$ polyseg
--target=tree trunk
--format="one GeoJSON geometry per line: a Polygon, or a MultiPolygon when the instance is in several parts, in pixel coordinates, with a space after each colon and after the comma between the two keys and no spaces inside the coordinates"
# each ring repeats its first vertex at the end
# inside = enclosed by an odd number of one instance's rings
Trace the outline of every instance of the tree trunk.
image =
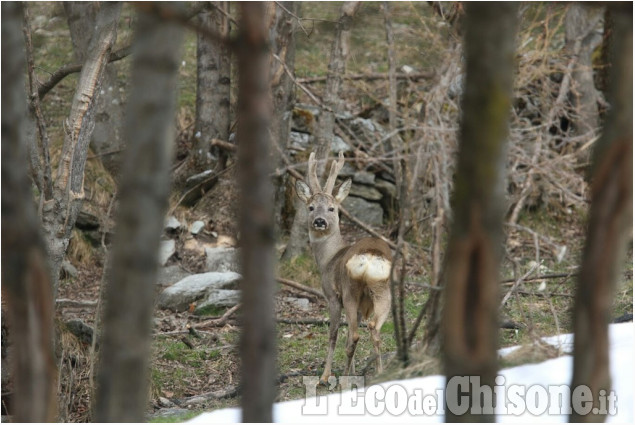
{"type": "MultiPolygon", "coordinates": [[[[574,110],[574,119],[572,123],[575,135],[586,135],[586,139],[579,143],[580,146],[592,139],[599,126],[598,93],[594,84],[592,61],[592,53],[602,40],[602,35],[595,29],[602,16],[602,9],[598,7],[590,7],[573,1],[568,7],[565,19],[565,52],[578,58],[571,76],[572,82],[572,90],[570,94],[571,105],[574,110]]],[[[585,162],[587,158],[579,158],[580,161],[585,162]]]]}
{"type": "Polygon", "coordinates": [[[50,259],[54,297],[57,292],[57,286],[59,278],[59,270],[69,242],[71,233],[84,198],[83,184],[84,180],[84,169],[90,140],[95,122],[95,114],[96,100],[99,96],[102,78],[109,55],[116,39],[116,29],[121,7],[120,2],[103,2],[97,15],[95,29],[88,48],[89,52],[79,77],[78,87],[73,98],[69,117],[65,122],[65,134],[61,158],[53,188],[53,198],[45,200],[42,210],[42,218],[50,259]]]}
{"type": "Polygon", "coordinates": [[[32,196],[32,187],[27,174],[27,150],[28,142],[25,136],[25,127],[27,107],[24,89],[25,47],[21,32],[22,22],[22,5],[17,2],[2,2],[2,207],[2,284],[3,304],[7,307],[11,344],[12,377],[14,389],[13,405],[8,408],[14,422],[51,422],[55,420],[56,402],[56,371],[53,347],[53,325],[54,305],[45,245],[32,196]]]}
{"type": "MultiPolygon", "coordinates": [[[[115,179],[119,176],[119,170],[121,162],[121,152],[124,147],[119,132],[122,125],[122,103],[117,84],[117,67],[115,63],[109,63],[106,67],[101,86],[101,92],[96,101],[95,110],[95,124],[90,145],[95,154],[99,156],[102,163],[115,179]]],[[[79,63],[83,63],[87,57],[90,41],[93,35],[96,22],[97,2],[64,2],[64,8],[67,17],[75,59],[79,63]]]]}
{"type": "Polygon", "coordinates": [[[273,189],[270,177],[269,151],[271,142],[269,132],[271,116],[271,104],[269,88],[270,54],[268,49],[269,43],[265,19],[266,3],[244,2],[240,4],[242,16],[240,42],[237,47],[239,79],[238,108],[239,112],[238,141],[238,178],[241,191],[241,211],[239,219],[241,238],[241,261],[243,273],[242,292],[243,317],[240,348],[242,368],[242,422],[272,422],[272,405],[275,395],[276,365],[276,338],[274,312],[274,296],[275,290],[274,265],[273,189]]]}
{"type": "MultiPolygon", "coordinates": [[[[216,146],[211,145],[212,139],[219,139],[228,142],[230,126],[230,53],[226,47],[199,33],[197,37],[197,82],[195,142],[193,147],[194,171],[198,173],[214,168],[222,170],[227,159],[226,152],[216,146]]],[[[200,24],[215,29],[220,34],[229,36],[229,21],[217,8],[229,11],[228,2],[215,2],[215,7],[211,7],[199,15],[200,24]]]]}
{"type": "MultiPolygon", "coordinates": [[[[609,100],[611,107],[602,135],[595,148],[592,168],[591,195],[592,199],[586,244],[583,254],[574,307],[574,366],[571,391],[579,385],[588,385],[593,396],[593,408],[601,408],[599,397],[604,391],[607,396],[612,387],[609,370],[608,323],[610,319],[615,283],[622,267],[626,244],[632,236],[633,178],[633,120],[633,79],[632,4],[612,5],[613,28],[609,100]]],[[[606,412],[592,411],[585,415],[580,412],[573,412],[570,418],[572,422],[600,422],[606,420],[606,412]]]]}
{"type": "MultiPolygon", "coordinates": [[[[318,179],[323,183],[326,164],[331,148],[331,142],[334,136],[335,112],[341,111],[341,100],[339,96],[342,84],[342,77],[345,73],[347,59],[349,52],[349,43],[353,17],[362,3],[355,1],[347,1],[342,4],[335,37],[331,49],[325,92],[323,102],[325,107],[321,112],[315,136],[316,142],[315,150],[316,154],[318,179]]],[[[296,212],[287,246],[282,259],[291,259],[307,251],[308,233],[306,209],[295,200],[296,212]]]]}
{"type": "MultiPolygon", "coordinates": [[[[142,422],[147,407],[151,326],[158,262],[158,251],[169,194],[169,167],[174,134],[173,125],[181,43],[184,29],[178,24],[166,22],[154,16],[142,14],[139,18],[133,50],[131,93],[123,133],[128,146],[123,171],[116,231],[107,286],[105,290],[104,326],[99,369],[95,419],[99,422],[142,422]]],[[[179,9],[182,4],[176,3],[172,6],[179,9]]]]}
{"type": "MultiPolygon", "coordinates": [[[[498,281],[504,207],[505,145],[508,133],[508,120],[510,111],[517,7],[513,2],[467,4],[465,45],[466,65],[465,92],[462,103],[462,118],[458,162],[454,185],[453,204],[454,221],[448,245],[445,268],[444,306],[441,324],[445,374],[449,384],[454,377],[475,376],[480,377],[480,385],[494,389],[497,370],[498,318],[498,281]]],[[[480,406],[480,401],[472,387],[468,390],[469,408],[465,413],[456,410],[461,394],[448,387],[446,391],[446,422],[494,421],[494,411],[472,411],[480,406]]]]}
{"type": "MultiPolygon", "coordinates": [[[[287,149],[295,98],[294,82],[288,74],[285,68],[293,73],[295,68],[296,36],[297,20],[290,13],[298,17],[301,3],[293,1],[288,2],[270,3],[270,6],[273,10],[269,33],[272,46],[272,51],[279,59],[271,58],[271,87],[273,102],[273,112],[271,130],[273,146],[270,153],[272,158],[272,162],[276,168],[283,167],[284,163],[282,156],[287,149]]],[[[274,179],[275,197],[274,219],[278,235],[283,223],[282,214],[285,202],[285,187],[288,176],[284,173],[274,179]]]]}

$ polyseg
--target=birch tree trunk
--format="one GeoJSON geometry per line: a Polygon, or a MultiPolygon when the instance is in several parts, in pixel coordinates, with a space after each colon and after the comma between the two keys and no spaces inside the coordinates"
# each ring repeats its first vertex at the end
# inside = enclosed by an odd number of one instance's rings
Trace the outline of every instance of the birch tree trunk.
{"type": "MultiPolygon", "coordinates": [[[[90,145],[94,153],[99,156],[102,163],[114,178],[118,178],[121,161],[121,154],[124,147],[119,132],[122,125],[122,102],[117,83],[117,65],[113,63],[108,63],[105,69],[101,85],[101,91],[96,100],[94,119],[95,123],[90,145]]],[[[94,32],[96,21],[98,3],[94,2],[73,1],[63,3],[70,32],[74,55],[78,63],[85,63],[89,50],[89,44],[94,32]]]]}
{"type": "MultiPolygon", "coordinates": [[[[458,162],[452,204],[454,217],[446,255],[444,296],[445,300],[441,323],[444,366],[447,382],[451,383],[453,378],[464,376],[480,376],[480,385],[493,389],[498,368],[497,359],[498,331],[498,288],[505,187],[505,146],[508,134],[508,121],[510,112],[517,8],[516,4],[510,2],[467,4],[465,39],[466,71],[465,91],[462,103],[462,115],[458,162]]],[[[480,405],[480,398],[471,386],[468,391],[468,412],[462,413],[455,409],[462,394],[450,385],[446,390],[446,422],[495,421],[494,411],[484,410],[480,414],[471,409],[480,405]]]]}
{"type": "MultiPolygon", "coordinates": [[[[614,33],[612,37],[609,101],[611,106],[602,135],[595,148],[591,172],[591,204],[586,243],[579,275],[574,310],[574,357],[572,391],[579,385],[586,385],[591,389],[594,410],[601,407],[599,397],[603,391],[607,396],[612,387],[609,369],[609,348],[608,323],[610,319],[615,284],[623,263],[627,243],[632,236],[633,180],[633,83],[632,4],[610,5],[614,33]]],[[[570,422],[603,422],[606,418],[606,412],[592,410],[584,416],[581,412],[572,412],[570,422]]]]}
{"type": "MultiPolygon", "coordinates": [[[[273,163],[276,168],[284,167],[282,156],[287,149],[295,98],[294,82],[286,71],[294,72],[295,66],[296,38],[295,33],[297,26],[297,20],[289,13],[299,16],[301,6],[299,2],[289,1],[278,4],[273,2],[269,6],[273,9],[269,33],[272,46],[272,53],[276,55],[277,59],[272,56],[271,61],[271,89],[273,101],[273,112],[271,130],[272,144],[271,155],[273,163]]],[[[274,217],[276,228],[280,231],[283,222],[282,213],[285,202],[285,186],[287,179],[286,172],[274,179],[275,195],[275,204],[274,217]]]]}
{"type": "Polygon", "coordinates": [[[243,275],[241,302],[243,307],[242,328],[240,348],[242,368],[242,396],[241,401],[243,422],[272,422],[272,405],[275,395],[276,361],[276,341],[274,303],[275,284],[274,275],[274,258],[273,189],[270,177],[271,166],[269,162],[271,106],[269,78],[270,62],[269,42],[266,24],[266,4],[259,2],[242,2],[241,7],[241,33],[237,47],[239,79],[238,108],[239,112],[238,141],[238,179],[241,190],[240,205],[241,260],[243,275]]]}
{"type": "MultiPolygon", "coordinates": [[[[173,127],[180,53],[183,30],[179,24],[165,22],[154,16],[142,14],[139,18],[133,49],[131,93],[123,132],[128,148],[125,157],[121,188],[119,192],[120,200],[110,271],[105,291],[104,326],[99,368],[95,419],[99,422],[142,422],[147,405],[148,391],[151,323],[158,265],[158,251],[169,194],[171,150],[175,136],[173,127]]],[[[171,5],[175,9],[181,7],[181,3],[171,5]]]]}
{"type": "MultiPolygon", "coordinates": [[[[349,44],[353,18],[362,3],[355,1],[347,1],[342,4],[335,37],[331,49],[325,92],[323,103],[325,107],[321,112],[315,136],[316,144],[315,148],[317,164],[317,175],[323,185],[326,164],[331,148],[331,142],[334,136],[335,114],[341,110],[341,100],[339,96],[342,84],[342,79],[346,69],[346,63],[350,48],[349,44]]],[[[307,251],[308,240],[307,214],[305,208],[295,200],[296,211],[287,246],[282,259],[291,259],[307,251]]]]}
{"type": "Polygon", "coordinates": [[[89,53],[80,74],[78,86],[73,99],[70,114],[64,124],[65,134],[61,157],[53,187],[53,197],[44,201],[42,212],[42,218],[50,259],[51,277],[54,297],[57,292],[60,267],[67,249],[71,233],[84,198],[84,169],[90,140],[95,124],[96,100],[99,96],[102,78],[112,47],[115,43],[117,23],[121,8],[121,2],[103,2],[97,15],[94,34],[89,45],[89,53]]]}
{"type": "MultiPolygon", "coordinates": [[[[197,86],[196,109],[196,136],[193,148],[193,156],[195,160],[195,172],[201,172],[212,168],[223,169],[227,158],[226,153],[217,146],[211,146],[212,139],[219,139],[228,142],[230,126],[230,53],[226,46],[211,40],[202,34],[197,34],[197,86]]],[[[216,7],[211,7],[199,15],[200,23],[206,27],[215,28],[218,33],[227,36],[229,35],[229,21],[218,9],[229,11],[229,2],[214,2],[216,7]]]]}
{"type": "Polygon", "coordinates": [[[33,200],[31,183],[27,175],[27,141],[25,132],[27,112],[24,78],[25,72],[25,45],[22,36],[22,5],[18,2],[2,2],[2,9],[2,179],[2,296],[8,312],[9,337],[13,348],[11,354],[12,377],[14,389],[13,404],[8,408],[14,422],[53,422],[56,418],[56,370],[53,347],[53,301],[47,252],[33,200]]]}

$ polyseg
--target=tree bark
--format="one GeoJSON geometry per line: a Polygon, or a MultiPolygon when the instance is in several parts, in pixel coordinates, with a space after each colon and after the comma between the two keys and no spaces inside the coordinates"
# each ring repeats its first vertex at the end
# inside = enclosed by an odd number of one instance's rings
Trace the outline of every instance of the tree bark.
{"type": "MultiPolygon", "coordinates": [[[[295,34],[297,26],[297,20],[291,14],[298,16],[300,12],[300,2],[290,1],[278,4],[272,2],[269,6],[273,9],[269,32],[272,45],[272,53],[276,55],[278,59],[272,56],[270,72],[272,97],[273,101],[273,112],[271,129],[272,141],[271,157],[276,169],[284,166],[282,155],[287,148],[295,99],[294,82],[286,71],[285,67],[293,73],[295,66],[296,39],[295,34]]],[[[274,220],[278,234],[283,225],[283,219],[282,214],[285,202],[285,187],[288,176],[284,173],[274,178],[275,195],[274,220]]]]}
{"type": "Polygon", "coordinates": [[[83,184],[84,180],[84,170],[90,138],[94,129],[96,100],[99,96],[102,78],[111,50],[116,38],[116,29],[121,7],[119,2],[104,2],[101,6],[96,18],[94,34],[90,42],[85,63],[80,74],[78,86],[73,99],[69,117],[65,122],[65,134],[61,157],[53,187],[53,197],[44,201],[42,212],[42,219],[49,253],[54,297],[57,292],[59,270],[67,248],[72,230],[84,198],[83,184]]]}
{"type": "MultiPolygon", "coordinates": [[[[591,204],[586,243],[579,275],[574,308],[574,366],[571,391],[579,385],[589,386],[594,399],[593,408],[601,407],[599,397],[604,391],[607,395],[611,389],[611,380],[609,370],[609,348],[608,325],[610,320],[615,284],[623,263],[627,243],[632,236],[633,180],[633,120],[633,80],[632,3],[612,5],[613,28],[609,98],[611,108],[602,135],[595,148],[591,172],[591,204]]],[[[606,412],[592,411],[585,415],[580,412],[573,412],[570,418],[572,422],[600,422],[606,420],[606,412]]]]}
{"type": "Polygon", "coordinates": [[[13,348],[11,355],[14,392],[13,403],[9,408],[14,422],[53,422],[56,418],[56,370],[53,347],[53,324],[54,306],[46,248],[32,196],[31,184],[27,174],[27,141],[25,131],[27,112],[26,100],[24,91],[25,47],[22,37],[22,5],[17,2],[2,3],[2,203],[2,285],[3,303],[7,306],[10,337],[13,348]]]}
{"type": "MultiPolygon", "coordinates": [[[[326,163],[331,149],[331,140],[333,139],[335,122],[335,112],[341,111],[341,100],[339,96],[342,84],[342,79],[346,69],[346,61],[348,57],[350,36],[353,18],[360,6],[360,2],[354,1],[347,1],[342,4],[335,37],[331,49],[325,92],[323,99],[324,108],[321,112],[315,136],[316,143],[315,148],[317,164],[317,176],[323,184],[326,163]]],[[[288,243],[282,258],[289,259],[296,257],[307,251],[308,239],[308,233],[306,209],[295,199],[296,211],[288,243]]]]}
{"type": "MultiPolygon", "coordinates": [[[[454,220],[448,245],[445,268],[444,305],[441,325],[445,375],[449,383],[455,376],[480,376],[480,385],[494,389],[497,370],[498,318],[498,281],[504,207],[505,145],[508,133],[508,120],[510,111],[517,7],[513,2],[468,4],[466,14],[465,54],[466,58],[466,77],[458,161],[454,184],[453,205],[454,220]]],[[[494,421],[494,411],[471,411],[481,403],[469,387],[469,410],[463,414],[455,410],[460,395],[446,388],[446,422],[494,421]]]]}
{"type": "Polygon", "coordinates": [[[271,103],[269,86],[270,56],[266,21],[266,3],[244,2],[240,4],[242,16],[240,41],[237,47],[239,78],[238,109],[240,114],[238,130],[238,179],[241,190],[240,203],[241,262],[243,272],[242,295],[243,314],[240,350],[242,367],[242,422],[271,422],[276,380],[276,339],[274,309],[275,282],[274,277],[274,254],[273,191],[270,175],[269,151],[271,142],[269,132],[271,116],[271,103]]]}
{"type": "MultiPolygon", "coordinates": [[[[230,53],[225,46],[215,42],[202,34],[197,33],[197,82],[195,142],[193,147],[194,171],[198,173],[216,167],[218,171],[223,169],[227,158],[225,151],[211,144],[212,139],[228,140],[230,127],[230,53]]],[[[222,9],[228,12],[228,2],[215,2],[215,7],[211,7],[199,15],[201,25],[216,29],[218,33],[224,36],[229,36],[229,20],[217,9],[222,9]]]]}
{"type": "MultiPolygon", "coordinates": [[[[122,102],[117,83],[117,67],[115,63],[109,63],[105,69],[101,85],[101,93],[96,100],[95,111],[95,124],[90,144],[95,154],[99,156],[102,163],[109,172],[117,179],[121,161],[121,152],[124,147],[119,133],[122,123],[122,102]]],[[[64,8],[67,17],[75,59],[80,63],[84,63],[89,50],[89,44],[94,32],[98,7],[96,2],[78,2],[64,2],[64,8]]]]}
{"type": "MultiPolygon", "coordinates": [[[[577,58],[571,77],[572,87],[570,98],[571,105],[574,111],[574,118],[572,123],[575,135],[587,135],[587,139],[592,139],[599,126],[598,95],[594,82],[592,54],[603,38],[596,28],[602,17],[602,9],[598,7],[590,7],[573,1],[568,7],[565,19],[565,50],[568,54],[577,58]]],[[[585,163],[587,158],[578,158],[585,163]]],[[[585,140],[579,144],[584,145],[585,140]]]]}
{"type": "MultiPolygon", "coordinates": [[[[99,422],[142,422],[147,407],[151,326],[158,261],[158,251],[169,194],[169,167],[174,136],[173,122],[175,109],[177,80],[183,29],[179,24],[166,22],[152,15],[140,14],[133,49],[131,92],[123,132],[128,148],[125,157],[121,188],[119,192],[120,202],[110,270],[105,291],[104,326],[99,369],[95,419],[99,422]]],[[[170,5],[175,11],[182,7],[181,2],[170,5]]]]}

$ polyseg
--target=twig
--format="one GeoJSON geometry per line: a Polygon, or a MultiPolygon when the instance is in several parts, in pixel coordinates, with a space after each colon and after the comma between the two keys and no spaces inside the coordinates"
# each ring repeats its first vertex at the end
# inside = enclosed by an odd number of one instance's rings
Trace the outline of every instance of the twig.
{"type": "MultiPolygon", "coordinates": [[[[369,81],[378,80],[384,80],[389,79],[389,73],[368,73],[366,74],[346,74],[341,77],[345,80],[365,80],[369,81]]],[[[421,79],[430,79],[435,77],[435,73],[431,72],[421,72],[419,73],[396,73],[394,77],[398,80],[410,80],[415,81],[421,79]]],[[[297,82],[301,84],[309,84],[321,82],[326,82],[327,77],[306,77],[297,79],[297,82]]]]}
{"type": "Polygon", "coordinates": [[[311,294],[318,296],[319,298],[326,299],[325,295],[321,291],[311,288],[294,281],[287,279],[279,277],[275,279],[280,283],[311,294]]]}
{"type": "Polygon", "coordinates": [[[216,139],[215,138],[211,140],[211,145],[219,147],[225,150],[233,152],[237,151],[238,147],[235,145],[231,143],[223,141],[224,140],[216,139]]]}
{"type": "MultiPolygon", "coordinates": [[[[533,277],[529,277],[524,279],[525,282],[540,280],[554,279],[561,278],[567,278],[576,277],[579,273],[575,273],[561,273],[555,274],[541,275],[533,277]]],[[[508,284],[516,282],[516,279],[506,279],[499,282],[503,284],[508,284]]]]}
{"type": "MultiPolygon", "coordinates": [[[[81,72],[84,64],[72,64],[63,66],[52,73],[47,81],[40,85],[37,91],[37,94],[40,100],[62,80],[69,75],[81,72]]],[[[118,61],[130,55],[132,51],[131,45],[129,45],[109,54],[108,62],[110,63],[118,61]]]]}
{"type": "Polygon", "coordinates": [[[225,325],[230,317],[239,309],[242,307],[240,303],[234,306],[226,311],[220,318],[214,319],[199,323],[195,325],[190,327],[198,330],[209,327],[221,327],[225,325]]]}
{"type": "Polygon", "coordinates": [[[397,245],[385,237],[374,230],[368,225],[360,220],[354,217],[341,205],[339,209],[342,214],[354,223],[371,235],[380,239],[387,243],[392,249],[397,249],[397,245]]]}
{"type": "Polygon", "coordinates": [[[296,79],[294,75],[283,60],[276,54],[272,53],[272,57],[282,65],[285,71],[293,83],[306,93],[309,97],[315,104],[328,111],[332,111],[330,108],[323,104],[323,102],[315,95],[303,84],[297,79],[296,79]]]}
{"type": "Polygon", "coordinates": [[[213,391],[177,400],[174,400],[175,404],[182,406],[190,406],[202,404],[207,402],[211,400],[216,400],[235,397],[239,392],[238,386],[230,386],[223,390],[213,391]]]}
{"type": "Polygon", "coordinates": [[[539,267],[539,263],[536,263],[526,273],[517,280],[507,292],[503,298],[500,304],[500,309],[504,306],[511,295],[524,280],[529,276],[539,267]]]}
{"type": "MultiPolygon", "coordinates": [[[[282,318],[278,318],[275,320],[279,323],[287,324],[320,325],[330,325],[330,319],[306,318],[302,319],[282,318]]],[[[348,326],[348,323],[345,321],[340,322],[340,326],[348,326]]],[[[368,325],[365,323],[359,323],[358,326],[362,327],[366,327],[368,325]]]]}

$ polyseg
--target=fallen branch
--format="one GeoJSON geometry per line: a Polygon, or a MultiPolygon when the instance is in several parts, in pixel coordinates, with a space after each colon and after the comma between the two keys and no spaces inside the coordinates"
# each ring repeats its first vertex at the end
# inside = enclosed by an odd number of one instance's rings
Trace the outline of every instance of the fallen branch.
{"type": "MultiPolygon", "coordinates": [[[[276,320],[278,323],[287,324],[315,325],[330,325],[330,319],[310,318],[305,318],[301,319],[301,318],[296,319],[290,318],[277,318],[276,320]]],[[[348,323],[346,321],[342,321],[339,326],[348,326],[348,323]]],[[[358,326],[363,327],[367,327],[366,323],[359,323],[358,326]]]]}
{"type": "Polygon", "coordinates": [[[62,299],[56,299],[56,306],[59,308],[94,308],[98,305],[97,301],[80,300],[62,299]]]}
{"type": "Polygon", "coordinates": [[[535,265],[528,270],[525,274],[515,281],[511,288],[509,289],[503,298],[500,304],[500,309],[504,306],[511,295],[517,288],[517,287],[537,269],[539,265],[537,262],[535,265]]]}
{"type": "MultiPolygon", "coordinates": [[[[556,274],[541,275],[533,277],[529,277],[523,280],[526,282],[541,280],[555,279],[560,278],[565,278],[576,277],[579,273],[560,273],[556,274]]],[[[501,284],[505,284],[505,285],[516,282],[516,279],[507,279],[501,281],[501,284]]]]}
{"type": "MultiPolygon", "coordinates": [[[[343,80],[364,80],[368,81],[379,80],[385,80],[389,79],[389,73],[369,73],[367,74],[352,74],[342,76],[343,80]]],[[[422,79],[429,79],[434,77],[436,73],[430,72],[422,72],[418,73],[399,73],[395,74],[395,78],[399,80],[410,80],[414,81],[422,79]]],[[[327,76],[322,77],[310,77],[297,79],[297,83],[310,84],[320,82],[326,82],[327,76]]]]}
{"type": "Polygon", "coordinates": [[[287,279],[278,277],[276,280],[280,283],[311,294],[318,296],[319,298],[326,299],[325,295],[320,291],[306,286],[294,281],[287,279]]]}
{"type": "Polygon", "coordinates": [[[238,386],[230,386],[223,390],[213,391],[177,400],[174,400],[174,403],[180,406],[190,406],[202,404],[207,402],[211,400],[218,400],[222,399],[235,397],[239,392],[238,386]]]}
{"type": "Polygon", "coordinates": [[[234,306],[226,311],[221,317],[217,319],[213,319],[203,322],[199,323],[194,326],[189,325],[187,326],[196,329],[194,330],[199,330],[208,327],[221,327],[225,325],[230,317],[241,307],[240,303],[234,306]]]}
{"type": "Polygon", "coordinates": [[[221,149],[233,152],[237,151],[237,146],[231,143],[218,139],[212,139],[211,144],[212,146],[216,146],[221,148],[221,149]]]}

